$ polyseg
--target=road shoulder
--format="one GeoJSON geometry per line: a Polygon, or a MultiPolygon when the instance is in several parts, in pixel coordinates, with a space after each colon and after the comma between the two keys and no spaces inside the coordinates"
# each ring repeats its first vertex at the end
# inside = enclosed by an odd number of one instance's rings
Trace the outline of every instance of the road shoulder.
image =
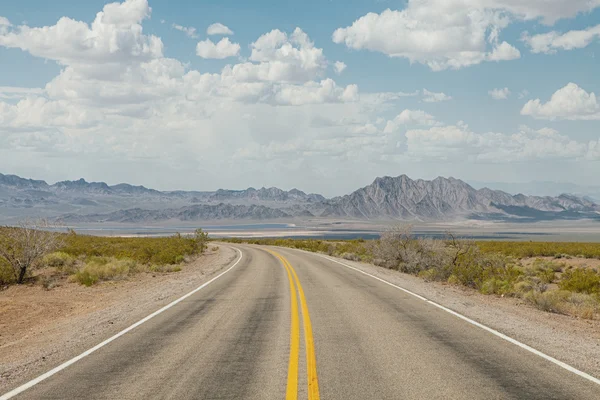
{"type": "Polygon", "coordinates": [[[181,272],[165,274],[144,274],[127,281],[107,282],[90,288],[74,283],[69,283],[51,290],[45,290],[39,286],[23,287],[12,287],[0,294],[0,394],[52,368],[65,360],[77,355],[197,287],[215,276],[236,259],[238,253],[232,247],[220,245],[219,250],[213,251],[184,266],[181,272]]]}

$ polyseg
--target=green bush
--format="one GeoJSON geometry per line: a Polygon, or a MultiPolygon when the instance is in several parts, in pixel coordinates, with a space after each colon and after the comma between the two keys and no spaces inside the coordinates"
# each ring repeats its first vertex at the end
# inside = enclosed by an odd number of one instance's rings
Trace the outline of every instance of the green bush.
{"type": "Polygon", "coordinates": [[[183,257],[201,254],[203,250],[204,236],[199,239],[195,237],[186,237],[179,235],[168,237],[138,237],[134,238],[112,237],[101,237],[81,235],[65,235],[65,246],[60,250],[74,257],[83,256],[87,258],[92,257],[113,257],[119,259],[130,259],[143,264],[174,264],[183,257]]]}
{"type": "Polygon", "coordinates": [[[594,319],[600,310],[600,303],[597,297],[581,293],[575,293],[564,290],[556,290],[542,293],[532,292],[528,293],[524,298],[538,308],[544,311],[577,316],[586,319],[594,319]]]}
{"type": "Polygon", "coordinates": [[[75,280],[89,287],[99,281],[117,280],[126,278],[131,273],[137,272],[138,266],[136,261],[128,259],[118,259],[103,257],[91,257],[82,269],[76,272],[75,276],[75,280]]]}
{"type": "Polygon", "coordinates": [[[6,285],[11,284],[15,282],[15,278],[13,269],[12,268],[4,259],[0,258],[0,285],[6,285]]]}
{"type": "Polygon", "coordinates": [[[600,294],[600,274],[591,269],[579,268],[575,268],[566,271],[562,276],[559,285],[561,289],[579,293],[596,294],[600,294]]]}
{"type": "Polygon", "coordinates": [[[43,262],[46,266],[50,267],[61,268],[69,268],[75,265],[76,259],[72,256],[64,252],[58,251],[60,252],[55,252],[48,255],[44,257],[43,262]]]}
{"type": "Polygon", "coordinates": [[[83,271],[78,271],[74,276],[75,281],[79,282],[81,284],[89,287],[90,286],[94,285],[99,280],[98,276],[94,275],[90,271],[86,270],[81,270],[83,271]]]}
{"type": "Polygon", "coordinates": [[[500,253],[505,255],[519,258],[532,257],[554,257],[559,253],[564,259],[567,256],[573,256],[587,258],[600,258],[600,243],[562,242],[520,242],[498,241],[480,241],[475,242],[482,252],[489,253],[500,253]]]}

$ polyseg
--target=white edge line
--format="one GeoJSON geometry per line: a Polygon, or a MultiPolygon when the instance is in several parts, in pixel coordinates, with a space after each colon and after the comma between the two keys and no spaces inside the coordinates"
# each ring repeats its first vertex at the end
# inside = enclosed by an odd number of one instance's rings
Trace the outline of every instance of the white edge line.
{"type": "Polygon", "coordinates": [[[238,248],[234,248],[239,252],[239,258],[234,264],[225,271],[183,296],[177,299],[118,333],[86,351],[36,378],[1,396],[0,400],[7,400],[23,392],[66,368],[129,332],[156,316],[169,309],[199,291],[230,271],[242,260],[243,256],[242,252],[238,248]]]}
{"type": "Polygon", "coordinates": [[[492,334],[553,363],[575,374],[596,384],[600,385],[600,379],[590,375],[571,366],[540,351],[487,326],[486,326],[463,315],[415,293],[411,291],[391,283],[383,279],[341,262],[326,256],[320,254],[312,253],[320,257],[336,263],[356,271],[386,284],[402,291],[432,305],[457,317],[492,334]]]}

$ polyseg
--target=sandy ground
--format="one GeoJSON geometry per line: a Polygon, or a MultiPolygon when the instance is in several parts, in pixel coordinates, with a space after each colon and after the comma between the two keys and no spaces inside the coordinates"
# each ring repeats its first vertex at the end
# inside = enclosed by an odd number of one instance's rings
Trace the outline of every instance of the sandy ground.
{"type": "Polygon", "coordinates": [[[369,264],[341,259],[336,259],[340,261],[418,294],[505,334],[594,376],[600,378],[600,320],[590,320],[540,311],[519,299],[481,294],[471,289],[437,282],[426,282],[420,278],[369,264]]]}
{"type": "Polygon", "coordinates": [[[567,267],[582,268],[591,268],[600,269],[600,259],[577,258],[577,257],[557,259],[553,257],[533,257],[531,258],[524,258],[519,260],[523,265],[527,266],[531,265],[538,259],[540,259],[558,264],[563,264],[567,267]]]}
{"type": "Polygon", "coordinates": [[[183,267],[181,272],[164,274],[152,273],[140,274],[128,280],[102,283],[89,288],[72,282],[64,282],[58,287],[46,291],[41,285],[14,286],[0,292],[0,394],[12,387],[33,378],[69,358],[75,356],[195,288],[215,275],[237,257],[237,252],[230,247],[220,246],[219,250],[209,250],[207,254],[183,267]]]}

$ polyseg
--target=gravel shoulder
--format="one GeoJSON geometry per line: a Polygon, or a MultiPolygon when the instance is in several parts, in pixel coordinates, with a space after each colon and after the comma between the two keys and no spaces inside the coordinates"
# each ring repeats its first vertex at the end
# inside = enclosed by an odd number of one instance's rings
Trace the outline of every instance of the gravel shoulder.
{"type": "MultiPolygon", "coordinates": [[[[472,289],[436,282],[427,282],[420,278],[369,264],[330,257],[411,291],[511,337],[589,374],[600,378],[600,321],[581,319],[574,317],[544,312],[533,307],[516,298],[484,295],[472,289]]],[[[316,254],[301,250],[296,250],[311,254],[316,254]]]]}
{"type": "Polygon", "coordinates": [[[184,266],[180,272],[163,274],[157,273],[144,273],[127,280],[101,283],[92,287],[86,287],[73,282],[66,282],[48,291],[39,285],[26,286],[13,286],[0,292],[0,394],[39,375],[95,345],[209,280],[237,258],[238,252],[229,246],[219,245],[219,250],[211,250],[201,257],[184,266]]]}

